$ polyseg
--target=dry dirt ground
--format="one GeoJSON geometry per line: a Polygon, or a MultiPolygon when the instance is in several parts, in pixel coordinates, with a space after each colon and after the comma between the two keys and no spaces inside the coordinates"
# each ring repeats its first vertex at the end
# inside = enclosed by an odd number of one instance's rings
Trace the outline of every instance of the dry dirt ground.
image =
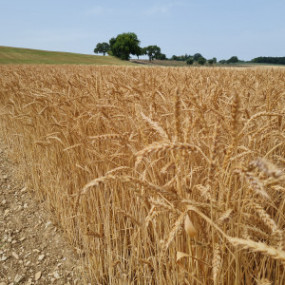
{"type": "Polygon", "coordinates": [[[72,250],[64,240],[62,232],[51,222],[51,219],[44,207],[44,203],[39,203],[28,189],[23,185],[16,181],[15,176],[16,167],[7,159],[7,150],[0,140],[0,285],[12,285],[21,284],[25,285],[38,284],[63,284],[68,285],[79,284],[77,285],[86,284],[81,277],[81,273],[79,262],[72,250]]]}

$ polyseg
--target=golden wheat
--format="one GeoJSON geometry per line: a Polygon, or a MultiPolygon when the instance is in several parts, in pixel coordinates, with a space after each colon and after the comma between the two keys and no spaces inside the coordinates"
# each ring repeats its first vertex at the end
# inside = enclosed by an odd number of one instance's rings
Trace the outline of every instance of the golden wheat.
{"type": "Polygon", "coordinates": [[[12,66],[0,66],[0,128],[2,136],[11,150],[11,155],[19,169],[20,178],[44,201],[80,256],[88,280],[94,284],[285,284],[284,252],[285,206],[285,181],[284,177],[285,129],[285,70],[280,68],[168,68],[64,66],[12,66]]]}

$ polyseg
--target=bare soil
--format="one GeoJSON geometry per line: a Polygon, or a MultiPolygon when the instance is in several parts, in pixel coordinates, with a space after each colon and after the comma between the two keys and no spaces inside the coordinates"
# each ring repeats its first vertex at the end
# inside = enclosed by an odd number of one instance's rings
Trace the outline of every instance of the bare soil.
{"type": "Polygon", "coordinates": [[[81,284],[85,283],[81,277],[81,269],[79,264],[79,260],[71,248],[64,239],[63,233],[51,222],[51,218],[45,209],[44,203],[39,203],[35,197],[35,194],[15,179],[17,169],[7,157],[7,150],[0,140],[0,285],[11,285],[22,284],[26,285],[39,284],[62,284],[66,285],[81,284]]]}

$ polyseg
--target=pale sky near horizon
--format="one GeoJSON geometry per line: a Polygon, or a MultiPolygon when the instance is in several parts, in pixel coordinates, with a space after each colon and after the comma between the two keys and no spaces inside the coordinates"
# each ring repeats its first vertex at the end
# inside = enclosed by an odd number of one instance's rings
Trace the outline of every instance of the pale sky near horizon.
{"type": "Polygon", "coordinates": [[[106,1],[88,0],[0,0],[0,45],[59,51],[93,54],[93,50],[98,42],[108,42],[110,38],[124,32],[133,32],[137,34],[142,46],[155,44],[161,47],[162,52],[168,56],[200,53],[207,58],[227,59],[233,56],[237,56],[241,59],[247,60],[260,56],[285,56],[285,0],[188,0],[147,0],[143,1],[113,0],[106,1]]]}

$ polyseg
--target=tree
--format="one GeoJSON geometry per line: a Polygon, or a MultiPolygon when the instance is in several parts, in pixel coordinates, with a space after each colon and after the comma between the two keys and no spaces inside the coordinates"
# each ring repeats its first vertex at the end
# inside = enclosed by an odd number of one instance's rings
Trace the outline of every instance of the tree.
{"type": "Polygon", "coordinates": [[[186,63],[189,58],[193,58],[193,56],[189,55],[186,53],[185,55],[181,55],[179,56],[173,55],[171,59],[173,60],[180,61],[186,61],[186,63]]]}
{"type": "Polygon", "coordinates": [[[94,53],[103,53],[104,57],[105,55],[110,49],[110,45],[108,43],[104,42],[100,43],[97,44],[95,50],[94,48],[94,53]]]}
{"type": "Polygon", "coordinates": [[[280,64],[284,65],[285,63],[285,57],[258,57],[253,59],[252,58],[251,62],[258,63],[275,64],[280,64]]]}
{"type": "Polygon", "coordinates": [[[208,64],[211,65],[216,64],[217,63],[217,59],[215,57],[213,58],[208,60],[208,64]]]}
{"type": "Polygon", "coordinates": [[[145,54],[147,54],[149,58],[149,61],[153,60],[154,58],[158,59],[157,58],[161,53],[161,49],[156,45],[152,45],[148,46],[144,48],[145,54]]]}
{"type": "Polygon", "coordinates": [[[145,53],[144,49],[140,47],[139,47],[136,53],[137,58],[139,59],[139,56],[146,54],[145,53]]]}
{"type": "Polygon", "coordinates": [[[130,54],[135,55],[140,55],[140,49],[139,45],[140,41],[138,39],[136,34],[134,33],[123,33],[116,36],[118,37],[115,38],[111,38],[109,42],[111,51],[114,56],[118,57],[123,60],[129,60],[130,56],[130,54]]]}
{"type": "Polygon", "coordinates": [[[166,54],[161,53],[157,55],[156,58],[156,59],[161,60],[167,60],[166,54]]]}
{"type": "Polygon", "coordinates": [[[193,59],[194,61],[198,61],[199,58],[203,57],[200,53],[196,53],[195,55],[194,53],[193,59]]]}
{"type": "Polygon", "coordinates": [[[203,57],[201,57],[203,56],[199,57],[197,61],[199,65],[204,65],[205,64],[207,60],[203,57]]]}
{"type": "Polygon", "coordinates": [[[213,59],[209,59],[208,62],[209,65],[213,65],[214,64],[214,60],[213,59]]]}
{"type": "Polygon", "coordinates": [[[239,60],[237,56],[232,56],[231,58],[227,60],[227,63],[235,63],[239,62],[239,60]]]}
{"type": "Polygon", "coordinates": [[[186,60],[187,65],[193,65],[194,61],[193,58],[188,58],[187,62],[186,60]]]}
{"type": "Polygon", "coordinates": [[[116,40],[116,37],[115,39],[114,37],[110,39],[109,42],[110,48],[113,48],[111,47],[115,44],[116,40]]]}

